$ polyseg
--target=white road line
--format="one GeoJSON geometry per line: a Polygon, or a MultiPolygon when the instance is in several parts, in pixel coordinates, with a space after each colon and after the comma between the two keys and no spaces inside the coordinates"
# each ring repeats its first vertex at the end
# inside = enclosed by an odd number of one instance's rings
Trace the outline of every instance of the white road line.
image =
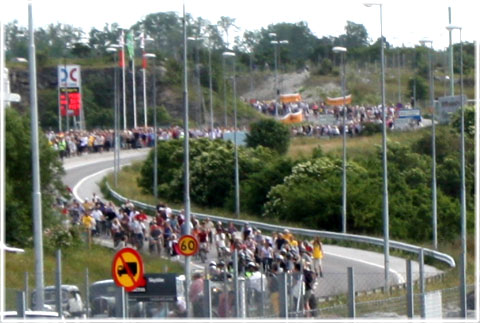
{"type": "Polygon", "coordinates": [[[78,191],[79,187],[86,181],[93,177],[97,176],[108,171],[114,170],[113,169],[113,167],[111,167],[102,170],[90,175],[83,178],[75,185],[72,191],[75,198],[75,199],[81,203],[82,203],[85,201],[79,196],[78,191]]]}
{"type": "MultiPolygon", "coordinates": [[[[355,258],[344,256],[339,255],[334,253],[331,253],[323,252],[327,255],[337,257],[354,261],[365,264],[371,266],[384,269],[385,267],[381,265],[363,260],[355,258]]],[[[405,277],[395,270],[391,268],[388,270],[397,277],[399,285],[400,284],[402,284],[406,282],[405,277]]]]}

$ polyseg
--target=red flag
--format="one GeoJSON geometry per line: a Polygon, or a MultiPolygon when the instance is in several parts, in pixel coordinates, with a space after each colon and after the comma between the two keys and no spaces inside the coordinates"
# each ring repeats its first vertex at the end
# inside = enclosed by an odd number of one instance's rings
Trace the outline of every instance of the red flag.
{"type": "Polygon", "coordinates": [[[124,65],[124,51],[122,48],[119,52],[119,67],[122,67],[123,69],[124,65]]]}
{"type": "Polygon", "coordinates": [[[147,68],[147,60],[144,54],[143,53],[142,60],[142,68],[145,69],[147,68]]]}

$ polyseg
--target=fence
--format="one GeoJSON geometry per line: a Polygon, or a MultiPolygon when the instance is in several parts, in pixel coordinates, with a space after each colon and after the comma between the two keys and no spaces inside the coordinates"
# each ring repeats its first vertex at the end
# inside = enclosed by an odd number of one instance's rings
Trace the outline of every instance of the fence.
{"type": "MultiPolygon", "coordinates": [[[[140,299],[116,286],[110,277],[94,282],[89,281],[88,268],[81,268],[70,277],[65,277],[56,269],[45,272],[46,284],[44,295],[45,304],[52,310],[60,309],[61,314],[81,319],[94,318],[152,318],[179,317],[185,314],[185,298],[190,297],[192,304],[188,318],[243,318],[247,319],[272,318],[309,318],[326,319],[349,318],[460,318],[460,288],[435,289],[436,283],[435,278],[421,280],[421,273],[413,270],[408,260],[405,274],[408,278],[406,283],[398,284],[386,293],[380,288],[372,288],[378,280],[377,274],[369,272],[356,272],[351,266],[344,272],[325,272],[323,277],[314,278],[315,285],[309,284],[309,268],[298,268],[275,274],[264,272],[262,266],[247,271],[239,266],[233,266],[223,271],[212,273],[207,266],[202,276],[192,281],[192,286],[199,283],[200,288],[189,288],[191,295],[184,295],[184,279],[177,278],[177,301],[166,301],[151,299],[140,299]],[[71,282],[77,285],[65,285],[60,281],[71,282]]],[[[26,279],[24,290],[6,289],[7,310],[22,313],[22,309],[32,308],[35,304],[35,290],[29,286],[26,279]],[[23,291],[25,298],[18,297],[23,291]]],[[[474,317],[475,313],[470,302],[467,317],[474,317]]],[[[466,291],[474,292],[474,286],[470,285],[466,291]]]]}

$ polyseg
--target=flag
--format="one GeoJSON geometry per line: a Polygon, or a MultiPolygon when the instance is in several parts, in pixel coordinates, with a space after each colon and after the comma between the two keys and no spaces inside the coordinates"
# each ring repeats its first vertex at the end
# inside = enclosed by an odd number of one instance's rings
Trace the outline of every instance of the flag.
{"type": "Polygon", "coordinates": [[[134,57],[134,46],[133,31],[129,31],[127,35],[126,44],[129,56],[130,56],[130,59],[133,59],[134,57]]]}
{"type": "Polygon", "coordinates": [[[147,68],[147,58],[145,57],[145,53],[143,53],[142,58],[142,68],[145,69],[147,68]]]}
{"type": "Polygon", "coordinates": [[[124,49],[122,48],[119,52],[119,67],[123,68],[124,66],[124,60],[125,62],[124,53],[124,49]]]}

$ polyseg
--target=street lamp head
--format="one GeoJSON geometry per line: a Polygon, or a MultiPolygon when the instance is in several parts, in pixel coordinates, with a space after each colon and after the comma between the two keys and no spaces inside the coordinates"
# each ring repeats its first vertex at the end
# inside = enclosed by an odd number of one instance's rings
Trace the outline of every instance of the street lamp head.
{"type": "Polygon", "coordinates": [[[279,44],[279,41],[275,40],[271,40],[270,43],[275,45],[279,44]]]}
{"type": "Polygon", "coordinates": [[[289,44],[289,41],[287,40],[282,40],[278,42],[281,44],[289,44]]]}
{"type": "Polygon", "coordinates": [[[224,52],[221,54],[225,57],[234,57],[236,56],[234,52],[224,52]]]}
{"type": "Polygon", "coordinates": [[[369,7],[376,6],[380,6],[383,4],[379,3],[364,3],[364,6],[369,7]]]}
{"type": "Polygon", "coordinates": [[[149,58],[156,58],[156,54],[152,53],[146,53],[145,52],[144,57],[149,58]]]}
{"type": "Polygon", "coordinates": [[[105,50],[108,52],[117,52],[117,48],[111,47],[109,47],[105,50]]]}
{"type": "Polygon", "coordinates": [[[337,46],[332,48],[333,52],[338,53],[343,53],[347,52],[347,49],[344,47],[337,46]]]}
{"type": "Polygon", "coordinates": [[[453,25],[449,25],[445,27],[447,28],[446,29],[450,31],[450,30],[454,30],[456,29],[461,30],[462,28],[463,27],[453,25]]]}
{"type": "Polygon", "coordinates": [[[422,46],[425,46],[427,44],[433,44],[433,41],[428,39],[423,39],[419,41],[422,46]]]}
{"type": "Polygon", "coordinates": [[[198,39],[194,37],[193,37],[187,37],[187,40],[191,40],[194,41],[198,39]]]}
{"type": "Polygon", "coordinates": [[[277,34],[272,32],[272,33],[267,34],[270,36],[268,37],[276,37],[277,35],[277,34]]]}

